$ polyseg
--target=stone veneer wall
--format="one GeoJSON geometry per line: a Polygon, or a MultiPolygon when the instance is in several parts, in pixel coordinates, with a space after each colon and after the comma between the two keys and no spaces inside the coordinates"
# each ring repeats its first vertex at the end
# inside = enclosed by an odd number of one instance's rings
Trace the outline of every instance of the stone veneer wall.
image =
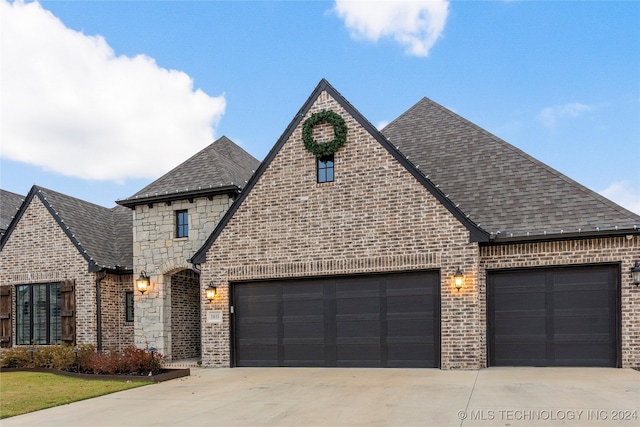
{"type": "Polygon", "coordinates": [[[206,197],[196,198],[191,203],[187,200],[173,201],[170,205],[165,203],[156,203],[151,208],[147,205],[136,206],[134,211],[133,230],[134,278],[144,269],[151,277],[151,285],[149,290],[143,295],[135,291],[134,338],[137,347],[154,347],[169,360],[173,360],[171,353],[172,345],[171,316],[171,274],[192,267],[187,261],[204,243],[233,201],[228,195],[219,195],[210,200],[206,197]],[[189,236],[185,238],[174,238],[175,230],[175,211],[188,209],[189,223],[189,236]]]}
{"type": "MultiPolygon", "coordinates": [[[[207,262],[202,265],[201,296],[210,281],[218,286],[218,295],[213,304],[207,304],[204,295],[200,297],[202,312],[202,346],[203,366],[230,366],[229,283],[238,280],[247,280],[429,269],[439,269],[441,276],[441,367],[446,368],[479,368],[484,350],[480,346],[479,300],[474,272],[478,266],[478,244],[469,243],[469,232],[410,173],[333,99],[323,91],[305,118],[323,109],[331,109],[343,117],[348,127],[347,143],[335,154],[335,183],[316,184],[316,159],[305,150],[301,136],[302,120],[207,253],[207,262]],[[466,289],[459,293],[452,287],[452,276],[458,266],[466,273],[466,289]],[[223,324],[206,324],[206,313],[212,309],[223,310],[223,324]]],[[[322,138],[323,126],[314,131],[316,139],[322,138]]]]}
{"type": "Polygon", "coordinates": [[[100,282],[101,300],[102,334],[102,342],[103,350],[116,351],[120,351],[129,346],[134,345],[133,334],[133,322],[126,322],[126,291],[133,291],[133,279],[132,275],[115,275],[109,274],[100,282]]]}
{"type": "Polygon", "coordinates": [[[181,359],[200,358],[200,298],[199,275],[191,270],[184,270],[175,274],[171,278],[171,322],[172,328],[171,353],[173,360],[181,359]]]}
{"type": "MultiPolygon", "coordinates": [[[[640,236],[634,235],[629,238],[625,236],[610,238],[558,241],[554,242],[517,244],[482,247],[480,253],[479,287],[480,295],[480,319],[486,319],[486,271],[494,269],[523,268],[545,266],[553,266],[607,263],[619,263],[621,267],[621,290],[622,368],[640,368],[640,288],[633,285],[630,271],[636,259],[640,259],[640,236]]],[[[486,349],[486,334],[482,333],[481,347],[486,349]]],[[[482,330],[486,332],[486,321],[482,326],[482,330]]],[[[486,367],[486,351],[483,363],[486,367]]]]}
{"type": "Polygon", "coordinates": [[[13,286],[12,320],[13,326],[12,341],[15,345],[15,285],[60,282],[67,279],[75,279],[76,315],[76,343],[97,345],[95,293],[95,274],[88,272],[88,264],[42,203],[38,197],[34,197],[0,253],[0,286],[13,286]]]}

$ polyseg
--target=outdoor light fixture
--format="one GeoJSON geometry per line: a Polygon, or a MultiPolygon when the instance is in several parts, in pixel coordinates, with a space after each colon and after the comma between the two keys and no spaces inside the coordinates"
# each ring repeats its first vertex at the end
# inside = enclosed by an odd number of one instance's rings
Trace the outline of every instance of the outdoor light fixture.
{"type": "Polygon", "coordinates": [[[217,288],[213,285],[213,282],[210,282],[209,286],[207,287],[205,291],[206,297],[209,302],[211,302],[213,301],[215,297],[217,292],[217,288]]]}
{"type": "Polygon", "coordinates": [[[635,265],[631,268],[631,271],[633,282],[636,286],[640,286],[640,261],[635,261],[635,265]]]}
{"type": "Polygon", "coordinates": [[[143,294],[147,291],[150,283],[150,278],[146,273],[145,271],[142,271],[138,279],[136,279],[136,286],[142,295],[143,294]]]}
{"type": "Polygon", "coordinates": [[[454,277],[454,285],[458,292],[459,291],[460,291],[463,286],[464,282],[464,276],[460,268],[461,267],[458,267],[453,277],[454,277]]]}

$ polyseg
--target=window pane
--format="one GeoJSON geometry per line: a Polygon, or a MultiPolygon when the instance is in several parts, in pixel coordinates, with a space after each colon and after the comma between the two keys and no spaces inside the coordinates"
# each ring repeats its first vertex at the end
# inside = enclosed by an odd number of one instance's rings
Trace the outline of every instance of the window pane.
{"type": "Polygon", "coordinates": [[[17,286],[16,305],[16,343],[20,345],[26,345],[30,344],[30,286],[17,286]]]}
{"type": "Polygon", "coordinates": [[[333,182],[334,180],[333,173],[334,171],[333,166],[333,162],[331,162],[331,167],[327,167],[326,174],[326,182],[333,182]]]}
{"type": "Polygon", "coordinates": [[[324,169],[319,169],[318,172],[318,182],[322,183],[327,181],[326,172],[326,170],[324,169]]]}
{"type": "Polygon", "coordinates": [[[33,285],[33,344],[47,344],[47,322],[48,318],[47,311],[47,298],[46,285],[33,285]]]}
{"type": "Polygon", "coordinates": [[[188,210],[182,210],[180,211],[176,211],[176,237],[179,238],[184,237],[188,237],[188,210]]]}
{"type": "Polygon", "coordinates": [[[60,284],[42,284],[40,285],[25,285],[17,287],[16,304],[16,343],[20,345],[27,345],[32,344],[39,345],[56,344],[61,342],[61,311],[60,284]]]}
{"type": "Polygon", "coordinates": [[[317,183],[334,182],[334,156],[332,155],[317,159],[317,183]]]}
{"type": "Polygon", "coordinates": [[[49,344],[57,344],[61,342],[61,317],[60,284],[49,284],[49,315],[50,327],[49,325],[50,339],[49,344]]]}
{"type": "Polygon", "coordinates": [[[125,296],[126,312],[126,321],[131,323],[134,319],[134,303],[133,292],[126,292],[125,296]]]}

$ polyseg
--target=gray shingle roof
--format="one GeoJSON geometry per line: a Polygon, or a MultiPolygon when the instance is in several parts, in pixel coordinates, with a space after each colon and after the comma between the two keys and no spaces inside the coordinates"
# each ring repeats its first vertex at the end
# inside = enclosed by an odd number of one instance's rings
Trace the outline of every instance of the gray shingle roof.
{"type": "Polygon", "coordinates": [[[133,262],[133,253],[132,244],[133,240],[132,227],[133,216],[130,210],[120,206],[115,207],[110,209],[47,189],[39,187],[41,193],[54,211],[69,229],[72,234],[88,255],[100,267],[114,268],[119,266],[131,269],[133,262]]]}
{"type": "Polygon", "coordinates": [[[258,167],[260,162],[226,137],[223,136],[175,168],[153,182],[129,198],[117,201],[118,204],[130,207],[141,204],[157,201],[184,199],[191,196],[220,191],[231,191],[242,189],[258,167]]]}
{"type": "Polygon", "coordinates": [[[640,228],[640,217],[583,186],[511,145],[427,98],[423,99],[384,128],[382,132],[404,155],[436,184],[474,222],[497,238],[503,238],[603,231],[620,229],[631,230],[636,226],[640,228]]]}
{"type": "Polygon", "coordinates": [[[133,256],[132,211],[122,206],[117,206],[110,209],[41,187],[33,186],[26,198],[26,202],[18,213],[7,231],[7,235],[3,236],[1,248],[9,237],[30,202],[36,197],[40,199],[79,251],[89,263],[90,270],[96,271],[103,268],[112,269],[120,268],[131,270],[133,263],[133,256]]]}
{"type": "Polygon", "coordinates": [[[12,219],[16,214],[22,203],[24,196],[4,190],[0,189],[0,234],[4,234],[4,232],[8,227],[12,219]]]}

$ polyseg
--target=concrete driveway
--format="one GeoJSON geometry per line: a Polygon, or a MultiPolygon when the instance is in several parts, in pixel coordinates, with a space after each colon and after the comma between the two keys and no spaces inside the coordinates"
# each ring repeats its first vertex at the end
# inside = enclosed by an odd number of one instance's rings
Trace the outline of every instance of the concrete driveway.
{"type": "Polygon", "coordinates": [[[192,376],[2,420],[2,427],[29,426],[291,426],[553,426],[640,425],[640,372],[627,369],[589,368],[492,368],[475,371],[443,371],[435,369],[257,368],[235,368],[231,369],[192,369],[192,376]]]}

